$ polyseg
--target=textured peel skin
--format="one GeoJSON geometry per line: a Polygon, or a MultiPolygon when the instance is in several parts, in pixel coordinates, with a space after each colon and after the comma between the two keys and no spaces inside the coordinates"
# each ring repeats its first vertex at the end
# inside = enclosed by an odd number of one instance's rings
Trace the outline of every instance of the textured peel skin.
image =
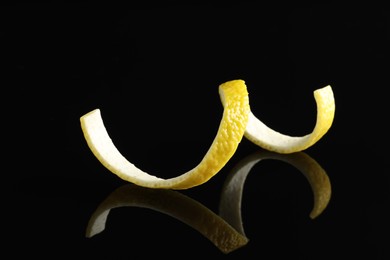
{"type": "Polygon", "coordinates": [[[186,172],[179,174],[175,177],[166,179],[147,173],[130,162],[120,153],[107,132],[99,108],[84,115],[80,118],[81,127],[85,138],[90,149],[99,161],[109,170],[124,180],[144,187],[168,189],[188,189],[205,183],[222,169],[237,150],[239,144],[244,136],[254,144],[267,150],[283,154],[287,154],[302,151],[312,146],[326,134],[333,123],[335,111],[335,103],[332,89],[330,85],[313,91],[317,107],[317,114],[316,123],[312,132],[303,136],[290,136],[271,129],[258,119],[250,110],[248,91],[244,81],[239,79],[226,82],[219,86],[220,99],[224,108],[222,118],[216,135],[210,147],[198,165],[186,172]]]}
{"type": "Polygon", "coordinates": [[[86,114],[80,118],[81,127],[88,145],[92,152],[103,165],[113,173],[125,180],[143,187],[173,189],[186,189],[203,184],[215,175],[228,161],[232,157],[243,137],[245,129],[247,125],[249,112],[250,111],[248,93],[244,80],[233,80],[219,85],[219,92],[221,100],[224,106],[224,110],[217,133],[209,149],[199,164],[192,169],[173,178],[164,179],[145,172],[127,160],[118,150],[109,136],[104,125],[101,115],[100,110],[96,109],[86,114]]]}

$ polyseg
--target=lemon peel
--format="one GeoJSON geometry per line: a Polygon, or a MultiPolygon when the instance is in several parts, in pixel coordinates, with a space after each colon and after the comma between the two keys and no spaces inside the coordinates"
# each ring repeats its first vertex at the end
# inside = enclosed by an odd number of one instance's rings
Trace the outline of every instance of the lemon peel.
{"type": "Polygon", "coordinates": [[[247,125],[249,112],[250,111],[248,93],[244,80],[233,80],[219,85],[219,93],[221,101],[224,107],[222,118],[216,135],[209,149],[199,164],[192,169],[176,177],[165,179],[150,174],[140,169],[125,158],[118,150],[109,136],[103,122],[101,115],[100,110],[96,109],[80,117],[81,127],[85,138],[90,149],[100,162],[108,169],[119,177],[125,180],[144,187],[170,189],[186,189],[203,184],[215,175],[228,161],[232,157],[243,137],[245,129],[247,125]]]}
{"type": "Polygon", "coordinates": [[[311,219],[317,218],[326,208],[331,198],[332,189],[330,180],[325,170],[317,161],[307,154],[303,152],[299,152],[290,154],[282,154],[265,150],[261,150],[253,153],[240,160],[232,169],[226,179],[223,186],[219,206],[219,215],[223,218],[238,231],[245,236],[241,212],[242,197],[245,181],[252,168],[259,162],[266,159],[279,160],[291,165],[300,171],[306,178],[310,186],[313,193],[313,207],[309,215],[311,219]]]}
{"type": "Polygon", "coordinates": [[[260,120],[250,111],[248,121],[247,127],[244,134],[246,138],[255,144],[267,150],[279,153],[290,153],[302,151],[312,146],[327,133],[333,123],[335,111],[335,104],[334,95],[331,86],[330,85],[317,89],[313,92],[317,108],[316,124],[312,132],[303,136],[292,136],[281,133],[270,128],[260,120]]]}
{"type": "Polygon", "coordinates": [[[153,189],[142,187],[132,184],[126,184],[116,189],[105,199],[101,202],[90,217],[86,230],[86,237],[90,238],[100,233],[105,229],[107,218],[111,209],[125,207],[139,207],[151,209],[168,215],[188,225],[200,233],[209,240],[224,253],[227,254],[247,244],[249,239],[237,231],[222,218],[199,202],[177,191],[162,189],[153,189]]]}
{"type": "Polygon", "coordinates": [[[244,136],[256,145],[268,150],[282,154],[298,152],[306,149],[313,145],[327,133],[333,123],[335,111],[335,104],[333,92],[330,85],[313,91],[317,107],[317,115],[315,127],[311,133],[303,136],[291,136],[276,131],[270,128],[258,119],[252,112],[249,105],[249,99],[247,89],[244,81],[239,79],[226,82],[219,86],[220,99],[224,108],[223,115],[216,136],[209,149],[199,164],[192,169],[176,177],[164,179],[143,171],[126,159],[118,150],[107,133],[99,108],[94,110],[80,117],[81,127],[88,145],[92,152],[105,167],[122,179],[144,187],[170,189],[186,189],[200,185],[206,182],[216,174],[228,161],[233,155],[244,136]]]}

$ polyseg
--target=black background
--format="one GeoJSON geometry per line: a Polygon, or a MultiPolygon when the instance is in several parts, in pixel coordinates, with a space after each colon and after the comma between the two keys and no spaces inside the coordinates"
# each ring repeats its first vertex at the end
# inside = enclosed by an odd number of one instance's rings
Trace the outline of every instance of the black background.
{"type": "MultiPolygon", "coordinates": [[[[3,224],[6,231],[5,248],[13,248],[14,258],[23,255],[49,259],[83,257],[89,259],[128,259],[154,256],[176,258],[192,257],[288,259],[326,259],[342,256],[350,259],[361,255],[367,259],[390,259],[389,223],[390,191],[388,155],[388,133],[389,13],[388,7],[363,4],[343,5],[334,3],[306,5],[302,4],[264,4],[245,1],[227,4],[179,3],[175,2],[132,4],[126,6],[89,3],[69,3],[64,2],[3,4],[0,9],[3,74],[2,100],[5,153],[3,179],[5,205],[2,215],[9,217],[3,224]],[[105,169],[91,153],[84,140],[79,123],[79,117],[95,108],[100,108],[109,134],[123,155],[143,170],[161,177],[174,177],[197,165],[214,139],[223,110],[218,93],[218,85],[231,79],[243,79],[247,84],[252,112],[273,129],[289,135],[303,135],[310,132],[315,124],[316,110],[312,91],[330,84],[335,94],[336,108],[335,120],[329,132],[317,143],[305,151],[326,170],[332,184],[332,198],[326,210],[315,220],[309,218],[313,197],[309,186],[301,174],[291,166],[275,161],[264,161],[255,166],[246,181],[242,204],[243,223],[250,243],[225,256],[208,240],[189,226],[169,216],[149,209],[132,207],[118,208],[110,213],[105,231],[91,238],[85,238],[85,229],[91,214],[112,191],[126,183],[105,169]]],[[[203,185],[182,192],[217,213],[222,186],[229,171],[240,159],[260,149],[244,138],[236,153],[220,173],[203,185]]]]}

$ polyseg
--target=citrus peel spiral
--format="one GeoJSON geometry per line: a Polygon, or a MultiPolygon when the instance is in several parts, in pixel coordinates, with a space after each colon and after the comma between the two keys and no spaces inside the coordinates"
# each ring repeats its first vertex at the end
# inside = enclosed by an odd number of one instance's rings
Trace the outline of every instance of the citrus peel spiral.
{"type": "Polygon", "coordinates": [[[335,105],[333,93],[330,86],[315,90],[314,95],[317,106],[317,119],[316,124],[312,132],[304,136],[291,136],[280,133],[270,128],[263,123],[251,112],[247,87],[243,80],[238,79],[219,84],[219,94],[224,110],[217,133],[209,149],[199,164],[190,170],[172,178],[164,179],[148,173],[142,170],[130,162],[120,153],[111,139],[106,129],[99,109],[94,110],[80,117],[81,127],[85,138],[90,149],[99,161],[109,170],[124,180],[143,187],[169,189],[188,189],[205,183],[222,169],[237,150],[239,144],[244,136],[253,143],[265,149],[279,153],[291,153],[301,151],[313,145],[328,131],[332,124],[335,111],[335,105]]]}

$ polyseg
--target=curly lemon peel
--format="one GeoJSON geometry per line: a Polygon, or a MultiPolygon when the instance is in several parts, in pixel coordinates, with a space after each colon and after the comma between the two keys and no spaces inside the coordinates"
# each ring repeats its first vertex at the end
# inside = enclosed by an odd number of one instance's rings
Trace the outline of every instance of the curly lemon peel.
{"type": "Polygon", "coordinates": [[[219,85],[220,98],[224,108],[223,115],[216,136],[207,152],[199,164],[192,169],[176,177],[164,179],[143,171],[129,161],[119,152],[106,131],[99,108],[91,111],[80,118],[82,131],[89,147],[98,160],[108,169],[122,179],[140,186],[151,188],[176,189],[186,189],[200,185],[206,182],[219,172],[233,155],[244,136],[253,143],[267,150],[283,154],[298,152],[308,148],[322,138],[332,125],[335,111],[335,105],[333,93],[330,86],[315,90],[314,95],[317,106],[317,118],[315,126],[312,132],[304,136],[291,136],[280,133],[270,128],[260,121],[250,110],[247,88],[243,80],[232,80],[219,85]]]}
{"type": "Polygon", "coordinates": [[[86,231],[86,237],[90,238],[104,231],[109,213],[111,209],[125,207],[135,207],[146,208],[166,214],[188,225],[200,233],[209,240],[224,253],[227,254],[237,249],[242,247],[248,243],[249,239],[238,232],[223,219],[199,202],[177,191],[162,189],[153,189],[137,186],[132,184],[128,184],[120,187],[114,191],[103,201],[99,205],[89,219],[86,231]]]}
{"type": "Polygon", "coordinates": [[[248,94],[246,86],[243,80],[234,80],[219,85],[219,92],[221,101],[224,106],[223,115],[216,135],[209,149],[199,164],[192,169],[176,177],[165,179],[152,175],[143,171],[127,160],[118,150],[109,136],[104,125],[101,115],[100,110],[96,109],[86,114],[80,118],[81,125],[84,136],[90,149],[100,162],[109,170],[124,180],[145,187],[154,188],[177,189],[186,189],[203,184],[219,172],[233,155],[242,139],[247,125],[249,112],[250,111],[248,94]]]}
{"type": "Polygon", "coordinates": [[[317,112],[316,124],[312,132],[303,136],[291,136],[276,131],[270,128],[262,122],[251,112],[249,114],[248,124],[244,135],[249,140],[255,144],[267,150],[279,153],[292,153],[304,150],[312,146],[327,133],[333,123],[335,111],[335,102],[333,92],[331,87],[329,84],[328,86],[315,90],[313,94],[316,102],[317,112]]]}

